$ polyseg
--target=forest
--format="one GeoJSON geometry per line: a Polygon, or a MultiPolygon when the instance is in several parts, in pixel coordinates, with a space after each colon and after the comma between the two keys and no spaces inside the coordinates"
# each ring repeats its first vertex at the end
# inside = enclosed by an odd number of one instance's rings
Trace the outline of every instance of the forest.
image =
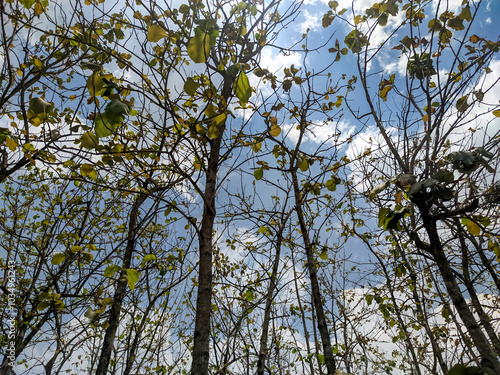
{"type": "Polygon", "coordinates": [[[500,5],[491,0],[244,0],[1,0],[0,5],[0,375],[74,374],[111,375],[187,374],[192,375],[376,375],[500,375],[500,141],[500,33],[495,20],[500,14],[500,5]]]}

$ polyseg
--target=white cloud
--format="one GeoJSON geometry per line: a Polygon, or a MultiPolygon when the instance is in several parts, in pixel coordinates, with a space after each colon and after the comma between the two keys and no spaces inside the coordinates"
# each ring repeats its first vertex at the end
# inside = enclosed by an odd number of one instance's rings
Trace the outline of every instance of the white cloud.
{"type": "MultiPolygon", "coordinates": [[[[322,144],[333,145],[337,145],[343,143],[352,135],[353,135],[356,129],[354,125],[344,121],[340,121],[336,123],[332,122],[315,122],[309,126],[305,133],[305,138],[303,141],[318,145],[322,144]]],[[[297,123],[293,123],[289,124],[285,124],[283,127],[284,134],[286,134],[286,138],[293,143],[297,142],[299,138],[300,132],[297,128],[297,123]]]]}
{"type": "Polygon", "coordinates": [[[305,19],[304,20],[300,25],[300,32],[305,33],[308,29],[312,31],[315,31],[322,28],[322,25],[321,20],[326,11],[323,11],[312,14],[307,10],[306,9],[303,13],[305,19]]]}
{"type": "MultiPolygon", "coordinates": [[[[263,49],[260,58],[260,66],[262,69],[266,69],[280,80],[284,77],[284,73],[283,68],[293,65],[297,68],[301,67],[302,55],[296,52],[289,53],[285,55],[277,50],[269,47],[263,49]]],[[[260,78],[253,74],[251,74],[249,78],[251,86],[257,88],[257,94],[261,95],[265,98],[273,93],[269,82],[264,84],[260,78]]]]}

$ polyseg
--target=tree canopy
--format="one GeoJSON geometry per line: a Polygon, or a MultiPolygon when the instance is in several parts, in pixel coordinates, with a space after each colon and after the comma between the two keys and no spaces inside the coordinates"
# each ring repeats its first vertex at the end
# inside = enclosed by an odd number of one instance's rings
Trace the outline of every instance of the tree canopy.
{"type": "Polygon", "coordinates": [[[500,5],[485,1],[386,0],[382,1],[195,0],[135,1],[125,0],[7,0],[0,3],[0,244],[2,279],[0,339],[3,357],[0,374],[273,374],[500,374],[500,234],[499,230],[500,90],[500,37],[492,19],[500,13],[500,5]]]}

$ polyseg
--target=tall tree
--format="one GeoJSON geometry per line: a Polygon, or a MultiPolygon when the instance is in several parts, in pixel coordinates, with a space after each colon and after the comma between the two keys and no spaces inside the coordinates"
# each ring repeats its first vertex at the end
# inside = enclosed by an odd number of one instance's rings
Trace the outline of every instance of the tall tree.
{"type": "MultiPolygon", "coordinates": [[[[496,372],[500,371],[498,359],[498,339],[475,295],[482,288],[481,284],[472,285],[468,272],[472,264],[485,272],[494,258],[486,259],[486,264],[478,259],[479,253],[469,246],[464,238],[473,235],[490,237],[485,210],[489,203],[485,197],[492,188],[491,182],[486,182],[485,177],[496,170],[496,165],[491,163],[498,151],[497,132],[490,123],[497,114],[494,106],[479,106],[487,100],[485,96],[498,79],[487,79],[491,69],[487,66],[499,49],[498,41],[485,39],[475,34],[478,11],[483,4],[466,1],[455,9],[450,9],[448,3],[433,3],[389,1],[375,4],[363,14],[353,14],[354,29],[345,37],[344,43],[355,55],[361,92],[357,99],[362,96],[366,106],[349,105],[353,114],[365,124],[373,121],[379,136],[366,152],[374,152],[360,171],[364,179],[360,187],[367,188],[367,176],[375,182],[369,191],[369,199],[379,207],[378,224],[383,230],[402,231],[421,257],[431,259],[461,322],[481,356],[496,372]],[[380,65],[391,55],[397,63],[384,68],[380,65]],[[391,198],[385,193],[390,186],[395,195],[391,198]],[[479,116],[490,118],[480,125],[479,116]],[[397,111],[392,110],[388,103],[396,103],[397,111]],[[472,302],[467,302],[464,286],[472,302]],[[379,40],[381,33],[390,37],[379,40]],[[397,21],[400,14],[405,22],[397,21]],[[380,67],[381,73],[373,73],[380,67]]],[[[332,16],[337,5],[332,2],[332,16]]]]}

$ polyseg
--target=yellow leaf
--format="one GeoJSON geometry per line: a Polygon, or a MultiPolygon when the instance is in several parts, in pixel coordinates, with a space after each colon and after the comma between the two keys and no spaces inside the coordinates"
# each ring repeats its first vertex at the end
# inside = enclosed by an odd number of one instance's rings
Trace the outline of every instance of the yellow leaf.
{"type": "Polygon", "coordinates": [[[210,52],[210,35],[203,33],[192,38],[189,42],[187,47],[187,51],[190,58],[196,63],[202,63],[206,62],[210,52]]]}
{"type": "Polygon", "coordinates": [[[279,125],[272,125],[270,129],[269,134],[274,137],[275,137],[279,136],[281,132],[281,127],[280,129],[279,125]]]}
{"type": "Polygon", "coordinates": [[[500,117],[500,110],[496,110],[492,112],[494,116],[499,117],[500,117]]]}
{"type": "Polygon", "coordinates": [[[82,164],[81,168],[80,169],[81,173],[83,176],[87,176],[93,179],[97,178],[97,173],[93,166],[90,164],[82,164]]]}
{"type": "Polygon", "coordinates": [[[478,235],[481,233],[481,229],[478,224],[471,220],[467,218],[463,218],[461,219],[463,226],[464,224],[469,232],[470,233],[474,235],[478,235]]]}
{"type": "Polygon", "coordinates": [[[387,99],[387,96],[389,92],[390,91],[394,88],[393,87],[392,85],[388,85],[384,87],[383,88],[382,90],[380,90],[379,96],[383,99],[384,103],[387,99]]]}
{"type": "Polygon", "coordinates": [[[428,114],[425,114],[422,119],[423,119],[424,122],[428,122],[428,114]]]}
{"type": "Polygon", "coordinates": [[[328,255],[326,251],[322,251],[320,254],[320,259],[325,260],[329,259],[328,258],[328,255]]]}
{"type": "Polygon", "coordinates": [[[299,166],[300,170],[303,172],[307,171],[309,166],[307,159],[306,160],[305,158],[300,161],[299,166]]]}
{"type": "Polygon", "coordinates": [[[35,15],[39,16],[44,13],[44,11],[43,7],[41,3],[37,2],[36,4],[35,2],[34,11],[35,15]]]}
{"type": "Polygon", "coordinates": [[[213,139],[217,138],[220,134],[219,128],[215,125],[213,125],[208,128],[207,135],[209,138],[213,139]]]}
{"type": "Polygon", "coordinates": [[[20,76],[20,78],[23,74],[22,70],[18,69],[17,72],[18,76],[20,76]]]}
{"type": "Polygon", "coordinates": [[[75,246],[71,246],[70,249],[73,252],[78,252],[83,249],[82,248],[82,247],[77,245],[73,245],[75,246]]]}
{"type": "Polygon", "coordinates": [[[481,231],[479,226],[474,222],[473,221],[469,221],[466,226],[469,232],[474,235],[479,235],[481,231]]]}
{"type": "Polygon", "coordinates": [[[167,32],[162,26],[158,25],[152,25],[148,28],[147,39],[147,40],[153,43],[157,42],[163,38],[168,36],[167,32]]]}
{"type": "Polygon", "coordinates": [[[262,142],[256,142],[251,144],[251,147],[254,152],[256,152],[260,151],[262,144],[262,142]]]}
{"type": "Polygon", "coordinates": [[[214,117],[213,121],[216,125],[220,125],[220,124],[224,123],[225,120],[227,116],[225,113],[222,113],[214,117]]]}
{"type": "Polygon", "coordinates": [[[9,137],[6,137],[6,144],[9,149],[13,152],[15,151],[18,145],[18,143],[13,139],[9,137]]]}
{"type": "Polygon", "coordinates": [[[42,60],[41,62],[39,59],[35,58],[33,60],[33,65],[38,68],[42,68],[43,66],[42,60]]]}
{"type": "Polygon", "coordinates": [[[88,78],[87,83],[87,87],[90,94],[94,96],[99,92],[102,90],[104,84],[102,78],[96,73],[98,72],[95,72],[88,78]]]}
{"type": "Polygon", "coordinates": [[[277,118],[275,117],[271,117],[270,119],[271,127],[269,131],[269,134],[274,137],[276,137],[281,133],[281,129],[277,123],[277,118]]]}

